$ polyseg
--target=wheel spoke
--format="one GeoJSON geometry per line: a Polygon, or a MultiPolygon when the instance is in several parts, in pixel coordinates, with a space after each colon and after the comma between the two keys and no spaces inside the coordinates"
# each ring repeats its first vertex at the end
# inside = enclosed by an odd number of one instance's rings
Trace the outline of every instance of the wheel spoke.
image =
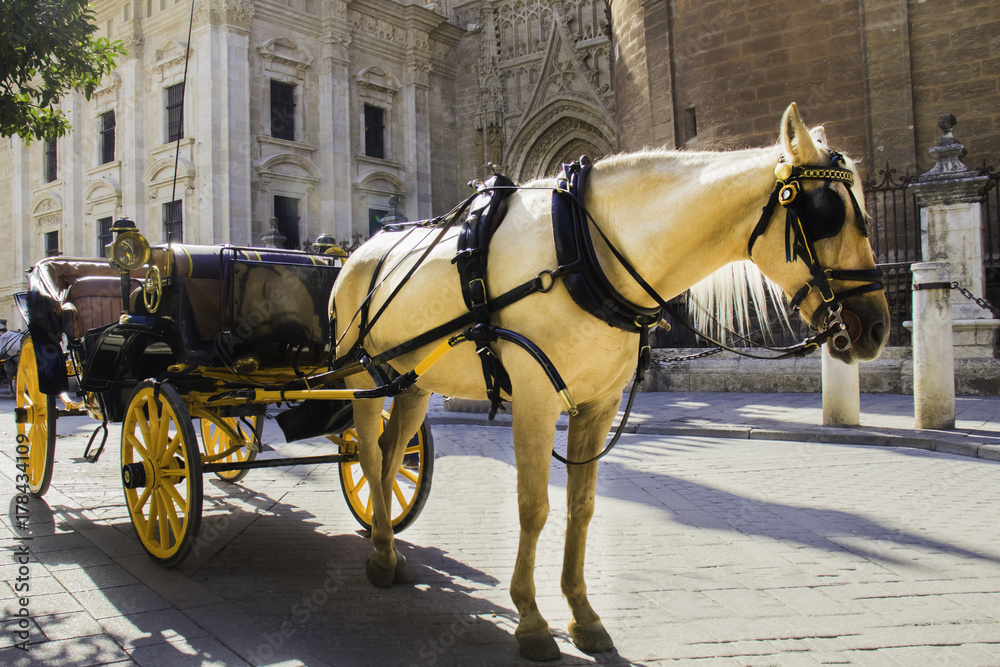
{"type": "Polygon", "coordinates": [[[142,508],[150,497],[152,489],[151,487],[145,487],[142,492],[137,498],[135,503],[129,508],[134,516],[142,515],[142,508]]]}
{"type": "Polygon", "coordinates": [[[155,518],[158,512],[159,496],[155,492],[150,494],[150,499],[147,513],[144,518],[145,522],[143,533],[143,541],[146,543],[153,543],[153,534],[155,527],[155,518]]]}
{"type": "Polygon", "coordinates": [[[353,491],[356,496],[358,496],[363,487],[367,484],[368,481],[366,475],[362,474],[353,487],[353,491]]]}
{"type": "Polygon", "coordinates": [[[169,544],[169,527],[167,519],[167,507],[168,503],[162,488],[156,490],[160,497],[160,501],[158,504],[158,517],[160,544],[161,548],[166,548],[169,544]]]}
{"type": "Polygon", "coordinates": [[[414,472],[407,468],[402,467],[398,470],[398,474],[401,475],[410,481],[415,485],[419,482],[419,476],[414,472]]]}
{"type": "Polygon", "coordinates": [[[393,492],[404,513],[409,505],[409,503],[405,497],[401,488],[398,481],[394,481],[393,486],[393,492]]]}
{"type": "MultiPolygon", "coordinates": [[[[166,503],[166,517],[173,532],[175,539],[179,540],[182,533],[181,528],[181,521],[178,516],[177,510],[178,506],[176,499],[175,499],[174,503],[166,503]]],[[[168,496],[170,495],[169,490],[173,487],[165,487],[164,491],[168,496]]],[[[183,501],[178,505],[183,507],[183,501]]]]}
{"type": "Polygon", "coordinates": [[[177,432],[172,439],[169,440],[168,444],[169,446],[165,448],[164,453],[159,457],[160,459],[159,463],[161,467],[165,467],[171,464],[173,457],[183,444],[183,438],[181,433],[177,432]]]}
{"type": "Polygon", "coordinates": [[[183,495],[182,496],[175,486],[170,485],[162,487],[165,493],[173,502],[177,507],[186,512],[188,508],[188,503],[183,495]]]}
{"type": "Polygon", "coordinates": [[[139,454],[142,459],[150,459],[149,455],[146,449],[140,441],[136,438],[134,434],[126,434],[125,438],[128,445],[130,446],[139,454]]]}
{"type": "Polygon", "coordinates": [[[166,451],[167,446],[170,441],[170,436],[169,431],[171,420],[171,416],[165,405],[161,407],[158,415],[157,424],[156,442],[155,452],[156,460],[162,460],[166,451]]]}
{"type": "MultiPolygon", "coordinates": [[[[148,445],[153,441],[150,423],[151,415],[144,414],[143,406],[148,412],[148,401],[143,399],[136,408],[137,416],[136,423],[140,430],[142,437],[142,442],[148,445]]],[[[143,453],[144,458],[150,458],[144,448],[143,453]]]]}

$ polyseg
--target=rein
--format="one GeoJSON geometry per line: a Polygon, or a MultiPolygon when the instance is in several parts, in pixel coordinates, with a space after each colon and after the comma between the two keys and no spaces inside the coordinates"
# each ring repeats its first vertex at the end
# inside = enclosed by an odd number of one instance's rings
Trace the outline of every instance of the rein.
{"type": "MultiPolygon", "coordinates": [[[[831,180],[846,183],[858,220],[865,218],[851,189],[855,179],[852,171],[835,167],[844,158],[832,152],[834,167],[797,167],[780,162],[775,170],[778,180],[747,243],[751,260],[754,243],[766,230],[779,202],[786,210],[785,250],[788,263],[801,257],[813,276],[791,299],[792,308],[797,311],[813,287],[818,289],[826,308],[826,322],[821,331],[798,344],[784,348],[766,348],[782,354],[762,357],[729,347],[695,328],[670,304],[662,298],[609,239],[583,204],[583,183],[591,165],[586,157],[564,166],[552,195],[552,221],[559,268],[542,271],[534,278],[493,299],[486,299],[485,262],[470,282],[476,289],[468,312],[370,358],[360,345],[386,308],[473,199],[487,191],[520,189],[506,184],[490,188],[484,188],[444,216],[426,222],[401,225],[392,230],[412,232],[416,227],[442,228],[371,319],[368,312],[371,298],[387,276],[379,280],[381,269],[395,245],[384,253],[372,277],[369,293],[354,318],[361,317],[358,338],[350,353],[344,356],[370,370],[467,326],[476,325],[451,339],[450,344],[469,341],[485,346],[498,337],[511,340],[526,349],[532,345],[522,336],[488,325],[489,315],[535,292],[547,293],[560,277],[576,303],[584,310],[615,327],[639,334],[638,365],[623,416],[609,443],[599,454],[585,461],[570,461],[553,451],[552,456],[567,465],[584,465],[597,461],[610,452],[624,432],[636,394],[650,364],[649,331],[666,310],[684,326],[718,347],[755,359],[779,359],[803,355],[828,341],[840,352],[849,349],[853,342],[841,315],[840,299],[882,289],[880,270],[823,269],[813,248],[814,241],[838,235],[846,220],[846,209],[839,195],[829,187],[831,180]],[[627,300],[613,287],[599,266],[589,230],[591,223],[622,268],[658,306],[642,307],[627,300]],[[869,284],[836,293],[830,285],[829,280],[860,281],[869,284]],[[824,187],[805,194],[801,187],[801,180],[825,180],[824,187]]],[[[556,370],[540,351],[528,350],[544,368],[570,408],[571,415],[576,411],[556,370]]],[[[491,379],[483,367],[489,389],[491,379]]],[[[460,244],[459,256],[468,251],[460,244]]],[[[498,391],[492,397],[496,404],[498,391]]]]}

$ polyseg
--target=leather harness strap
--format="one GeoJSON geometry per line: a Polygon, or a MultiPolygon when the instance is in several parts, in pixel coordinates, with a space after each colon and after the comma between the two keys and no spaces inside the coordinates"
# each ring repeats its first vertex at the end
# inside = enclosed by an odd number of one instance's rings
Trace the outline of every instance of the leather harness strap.
{"type": "Polygon", "coordinates": [[[471,314],[476,325],[469,333],[468,338],[476,343],[491,405],[489,419],[493,418],[502,401],[501,392],[512,393],[509,375],[491,346],[492,338],[486,334],[491,318],[486,281],[490,240],[506,212],[506,199],[518,188],[514,182],[501,174],[496,174],[485,181],[475,183],[478,193],[458,237],[457,253],[452,261],[457,267],[464,301],[471,314]]]}

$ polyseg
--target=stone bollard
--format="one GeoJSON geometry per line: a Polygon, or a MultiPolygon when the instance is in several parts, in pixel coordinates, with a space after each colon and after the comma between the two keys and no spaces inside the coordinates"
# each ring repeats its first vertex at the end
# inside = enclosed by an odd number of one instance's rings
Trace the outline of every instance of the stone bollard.
{"type": "Polygon", "coordinates": [[[824,344],[822,350],[822,365],[821,369],[823,420],[823,425],[856,426],[860,424],[860,395],[859,368],[857,364],[847,364],[832,357],[828,351],[828,346],[824,344]]]}
{"type": "Polygon", "coordinates": [[[919,429],[953,429],[955,425],[955,400],[954,359],[949,266],[948,262],[925,262],[912,264],[913,282],[913,350],[915,427],[919,429]]]}

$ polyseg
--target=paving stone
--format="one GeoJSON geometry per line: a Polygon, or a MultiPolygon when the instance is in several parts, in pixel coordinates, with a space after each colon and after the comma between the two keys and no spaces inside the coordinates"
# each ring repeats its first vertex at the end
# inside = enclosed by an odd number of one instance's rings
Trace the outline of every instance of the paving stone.
{"type": "Polygon", "coordinates": [[[54,641],[46,641],[30,645],[28,651],[24,652],[14,649],[5,649],[3,655],[5,667],[54,667],[58,666],[87,667],[94,665],[133,664],[128,655],[109,637],[102,635],[91,636],[54,641]]]}
{"type": "Polygon", "coordinates": [[[76,600],[96,619],[125,615],[170,608],[170,604],[144,584],[137,584],[108,588],[101,590],[83,591],[75,594],[76,600]]]}
{"type": "Polygon", "coordinates": [[[77,592],[125,585],[136,584],[138,580],[117,564],[106,565],[76,569],[57,569],[52,572],[68,592],[77,592]]]}
{"type": "Polygon", "coordinates": [[[113,638],[126,649],[130,649],[152,644],[198,638],[209,633],[183,613],[173,609],[138,613],[122,616],[115,616],[99,619],[99,623],[105,633],[113,638]]]}
{"type": "MultiPolygon", "coordinates": [[[[588,545],[587,580],[592,602],[616,641],[617,653],[592,657],[575,650],[565,633],[570,617],[559,583],[565,534],[565,468],[553,464],[549,480],[550,518],[539,542],[536,568],[537,600],[564,654],[558,664],[867,665],[1000,664],[1000,540],[994,521],[1000,506],[1000,467],[989,461],[908,448],[828,444],[840,431],[815,429],[819,403],[813,397],[694,395],[640,396],[646,413],[666,423],[704,429],[705,436],[663,434],[647,419],[645,433],[628,433],[600,466],[597,507],[588,545]],[[710,413],[734,418],[729,426],[776,433],[775,439],[713,437],[710,413]]],[[[436,423],[437,456],[434,486],[423,515],[397,540],[417,576],[417,585],[374,590],[363,573],[370,545],[343,504],[335,465],[256,470],[239,486],[206,479],[204,525],[218,527],[211,549],[174,570],[162,570],[142,553],[120,501],[119,471],[114,457],[86,467],[64,460],[48,498],[51,511],[33,505],[42,542],[31,566],[33,647],[51,651],[40,664],[67,667],[82,664],[233,664],[523,666],[512,635],[518,618],[508,590],[518,538],[516,480],[509,427],[436,423]],[[313,597],[334,579],[322,602],[313,597]]],[[[905,396],[870,402],[889,409],[884,422],[906,429],[905,396]]],[[[321,443],[284,445],[272,439],[275,454],[309,454],[321,443]]],[[[11,565],[0,562],[0,601],[9,605],[11,565]]],[[[851,430],[851,437],[882,439],[869,413],[868,426],[851,430]]],[[[555,446],[564,451],[566,431],[559,430],[555,446]]],[[[0,489],[10,482],[0,464],[0,489]]],[[[1000,398],[980,415],[992,416],[1000,398]]]]}
{"type": "Polygon", "coordinates": [[[250,664],[213,638],[205,636],[191,639],[182,638],[175,641],[143,646],[129,650],[129,655],[136,664],[145,667],[161,667],[165,665],[172,667],[238,667],[250,664]]]}

